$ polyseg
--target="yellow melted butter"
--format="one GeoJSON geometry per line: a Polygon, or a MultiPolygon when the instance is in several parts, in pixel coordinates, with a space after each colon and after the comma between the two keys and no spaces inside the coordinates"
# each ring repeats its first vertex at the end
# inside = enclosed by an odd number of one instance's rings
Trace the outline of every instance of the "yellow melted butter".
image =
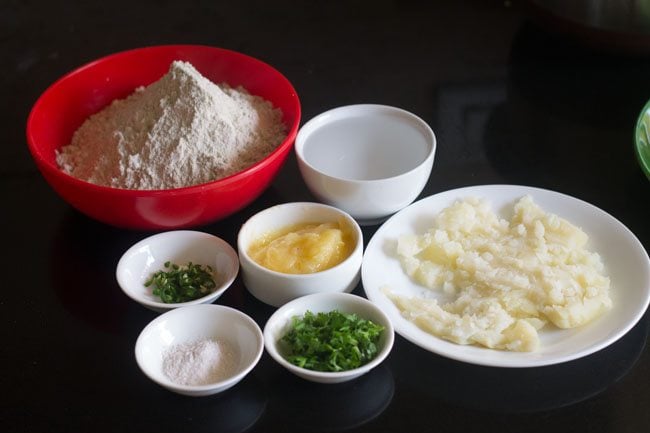
{"type": "Polygon", "coordinates": [[[249,256],[258,264],[274,271],[292,274],[305,274],[318,272],[334,267],[346,259],[353,251],[355,244],[355,237],[351,229],[343,220],[339,222],[315,223],[301,223],[289,226],[276,231],[269,232],[253,242],[248,251],[249,256]]]}

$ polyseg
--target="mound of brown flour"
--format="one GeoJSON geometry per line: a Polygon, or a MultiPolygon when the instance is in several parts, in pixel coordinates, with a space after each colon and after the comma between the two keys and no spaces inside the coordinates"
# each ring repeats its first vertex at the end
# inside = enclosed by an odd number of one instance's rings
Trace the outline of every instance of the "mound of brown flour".
{"type": "Polygon", "coordinates": [[[286,136],[286,129],[281,120],[281,112],[264,99],[251,95],[244,89],[215,84],[202,76],[189,62],[174,61],[167,74],[151,85],[139,88],[127,98],[115,101],[103,110],[89,117],[73,136],[71,143],[57,152],[56,160],[62,170],[76,177],[96,184],[118,188],[147,190],[176,188],[200,184],[229,176],[261,160],[279,145],[286,136]]]}

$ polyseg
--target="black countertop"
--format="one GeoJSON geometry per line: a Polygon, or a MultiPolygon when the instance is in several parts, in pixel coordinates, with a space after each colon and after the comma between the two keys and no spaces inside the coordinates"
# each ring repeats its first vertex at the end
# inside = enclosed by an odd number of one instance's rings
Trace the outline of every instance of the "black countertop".
{"type": "MultiPolygon", "coordinates": [[[[41,92],[58,77],[84,63],[110,53],[140,46],[174,43],[204,44],[237,50],[270,63],[291,79],[302,101],[303,122],[328,108],[355,103],[377,103],[398,106],[425,118],[437,135],[438,147],[432,175],[421,197],[461,186],[501,183],[528,185],[562,192],[592,203],[619,219],[648,247],[650,243],[650,184],[636,163],[632,142],[635,119],[650,94],[650,58],[642,52],[623,52],[588,43],[531,19],[518,1],[433,2],[425,8],[419,2],[378,0],[337,5],[331,2],[193,1],[36,2],[7,0],[0,3],[0,89],[0,123],[4,141],[0,149],[0,178],[3,281],[1,285],[2,351],[0,358],[0,430],[4,432],[168,432],[191,431],[230,432],[390,431],[485,432],[644,432],[650,427],[650,351],[646,347],[648,314],[624,337],[606,349],[579,360],[544,368],[508,369],[475,366],[443,358],[397,337],[393,352],[379,368],[351,383],[327,386],[302,381],[280,368],[266,353],[251,374],[235,388],[214,397],[191,398],[173,394],[152,383],[137,369],[133,347],[140,330],[157,315],[132,301],[120,291],[114,276],[118,259],[129,246],[152,233],[116,229],[86,218],[61,200],[38,173],[25,145],[24,128],[29,109],[41,92]]],[[[251,214],[276,203],[313,199],[301,181],[293,154],[270,189],[251,205],[227,219],[196,229],[215,234],[234,245],[238,228],[251,214]]],[[[217,302],[244,310],[262,326],[274,310],[251,297],[239,279],[217,302]]],[[[364,227],[365,240],[370,239],[377,227],[364,227]]]]}

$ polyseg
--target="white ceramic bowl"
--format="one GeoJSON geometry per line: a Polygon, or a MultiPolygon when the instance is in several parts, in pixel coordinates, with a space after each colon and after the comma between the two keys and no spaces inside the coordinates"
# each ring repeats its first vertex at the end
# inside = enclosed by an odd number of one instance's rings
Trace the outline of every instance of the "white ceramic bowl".
{"type": "Polygon", "coordinates": [[[383,105],[362,104],[340,107],[327,111],[310,120],[300,130],[294,143],[299,169],[308,188],[318,200],[346,211],[362,224],[371,224],[379,222],[413,202],[423,190],[431,173],[436,147],[436,137],[427,123],[413,114],[398,108],[383,105]]]}
{"type": "Polygon", "coordinates": [[[382,362],[387,356],[391,350],[394,342],[394,331],[391,322],[381,309],[363,297],[346,293],[322,293],[302,297],[289,302],[277,310],[268,320],[264,328],[265,347],[270,356],[282,366],[297,376],[314,382],[325,383],[339,383],[354,379],[368,372],[382,362]],[[379,350],[375,358],[368,363],[358,368],[341,372],[320,372],[299,367],[287,361],[283,356],[278,346],[278,342],[290,328],[293,316],[302,316],[308,311],[314,313],[337,310],[344,313],[356,313],[362,318],[370,320],[384,327],[378,344],[379,350]]]}
{"type": "Polygon", "coordinates": [[[257,364],[264,348],[262,331],[253,319],[236,309],[219,305],[192,305],[171,310],[159,316],[147,325],[140,334],[135,344],[135,355],[138,366],[151,380],[171,391],[188,396],[205,396],[225,391],[241,381],[257,364]],[[217,382],[204,385],[181,385],[172,381],[164,372],[163,361],[165,352],[174,345],[195,342],[205,339],[213,339],[227,346],[227,352],[229,367],[227,376],[217,382]]]}
{"type": "Polygon", "coordinates": [[[227,242],[211,234],[195,231],[179,230],[160,233],[141,240],[126,251],[118,262],[116,276],[118,283],[126,295],[148,308],[158,312],[162,312],[178,307],[198,304],[211,303],[221,296],[233,282],[239,272],[239,264],[236,252],[227,242]],[[216,289],[207,295],[198,299],[182,303],[165,303],[152,293],[153,287],[145,287],[144,284],[155,271],[164,270],[164,264],[167,260],[180,265],[191,263],[211,266],[215,274],[216,289]]]}
{"type": "Polygon", "coordinates": [[[251,294],[261,301],[276,307],[298,297],[320,292],[348,292],[354,289],[359,282],[363,248],[363,235],[357,222],[348,214],[336,208],[319,203],[303,202],[294,202],[274,206],[255,214],[242,226],[238,236],[238,251],[244,285],[251,294]],[[299,223],[319,223],[339,221],[344,221],[355,237],[355,244],[351,254],[344,261],[329,269],[311,274],[292,274],[277,272],[266,268],[253,261],[248,252],[251,243],[269,233],[299,223]]]}

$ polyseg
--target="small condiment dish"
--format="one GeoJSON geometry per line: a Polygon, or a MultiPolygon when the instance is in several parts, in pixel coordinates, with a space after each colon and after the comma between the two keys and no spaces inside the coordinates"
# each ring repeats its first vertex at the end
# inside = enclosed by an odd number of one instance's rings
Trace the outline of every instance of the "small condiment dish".
{"type": "Polygon", "coordinates": [[[259,361],[264,348],[262,331],[253,319],[238,310],[220,305],[193,305],[172,310],[158,316],[143,329],[136,342],[135,349],[136,362],[145,375],[158,384],[171,391],[188,396],[206,396],[222,392],[232,387],[242,380],[255,366],[259,361]],[[224,377],[217,382],[203,385],[184,385],[176,383],[167,376],[163,367],[165,353],[176,345],[191,343],[202,340],[213,340],[220,343],[229,350],[221,350],[219,362],[227,363],[228,367],[224,377]]]}
{"type": "Polygon", "coordinates": [[[360,271],[363,249],[363,235],[358,224],[351,216],[337,208],[320,203],[304,202],[292,202],[278,205],[268,208],[254,215],[243,224],[238,235],[238,251],[244,285],[251,294],[261,301],[277,307],[293,299],[310,294],[326,292],[350,292],[356,287],[360,279],[360,271]],[[274,271],[263,266],[254,261],[249,254],[249,249],[252,243],[276,231],[301,223],[324,223],[337,221],[345,226],[351,232],[354,244],[350,255],[340,263],[330,268],[318,272],[303,274],[293,274],[274,271]]]}
{"type": "Polygon", "coordinates": [[[268,354],[283,367],[292,373],[304,379],[315,382],[332,384],[352,380],[368,372],[382,362],[391,351],[394,341],[394,329],[389,319],[381,309],[365,298],[347,293],[320,293],[299,298],[287,303],[278,309],[267,321],[264,328],[265,347],[268,354]],[[324,372],[311,370],[294,365],[285,359],[280,341],[291,327],[293,317],[297,316],[301,317],[308,311],[313,313],[328,312],[336,310],[342,313],[355,313],[361,318],[369,320],[384,327],[378,343],[379,350],[375,358],[363,366],[350,370],[338,372],[324,372]]]}
{"type": "Polygon", "coordinates": [[[207,233],[187,230],[176,230],[157,234],[141,240],[126,251],[118,262],[116,276],[118,283],[126,295],[149,309],[159,312],[190,305],[211,303],[221,296],[234,281],[239,271],[239,264],[237,254],[233,248],[226,242],[218,237],[207,233]],[[145,287],[145,283],[156,271],[165,270],[164,265],[167,261],[180,265],[186,265],[190,262],[204,266],[210,266],[214,272],[216,286],[212,292],[205,296],[194,300],[180,303],[165,303],[157,296],[153,295],[153,286],[145,287]]]}
{"type": "Polygon", "coordinates": [[[436,137],[427,123],[412,113],[395,107],[371,104],[360,104],[335,108],[310,119],[299,131],[294,145],[299,169],[308,188],[319,201],[341,208],[363,224],[377,224],[414,201],[422,191],[431,174],[436,147],[436,137]]]}

